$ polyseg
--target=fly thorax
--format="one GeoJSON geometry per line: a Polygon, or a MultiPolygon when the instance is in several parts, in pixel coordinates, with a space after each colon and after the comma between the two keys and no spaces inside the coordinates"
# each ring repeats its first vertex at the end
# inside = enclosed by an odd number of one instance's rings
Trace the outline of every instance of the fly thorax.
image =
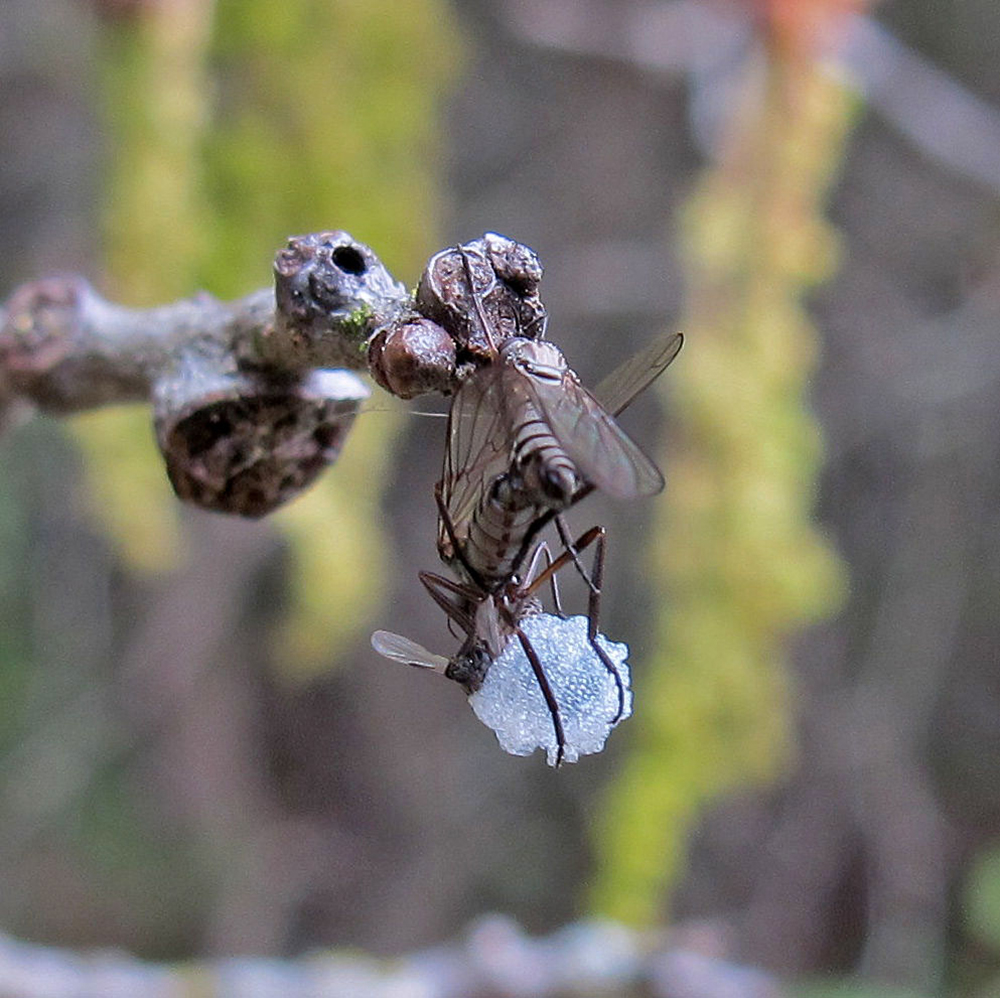
{"type": "Polygon", "coordinates": [[[513,337],[500,350],[500,362],[512,365],[525,374],[542,382],[556,385],[560,384],[568,366],[562,351],[553,343],[543,340],[531,340],[519,337],[513,337]]]}

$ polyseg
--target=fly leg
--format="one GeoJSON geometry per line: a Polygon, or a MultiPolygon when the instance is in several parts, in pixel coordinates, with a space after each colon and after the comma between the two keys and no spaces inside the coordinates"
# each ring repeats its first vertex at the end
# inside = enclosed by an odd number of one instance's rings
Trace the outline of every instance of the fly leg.
{"type": "Polygon", "coordinates": [[[618,694],[618,710],[611,724],[617,724],[624,712],[625,702],[625,688],[620,674],[614,662],[598,642],[600,603],[604,569],[606,545],[606,529],[602,526],[593,526],[574,542],[565,543],[565,551],[536,577],[526,591],[527,596],[531,594],[557,572],[571,562],[577,567],[588,584],[588,641],[593,649],[615,681],[618,694]],[[593,565],[589,574],[580,562],[579,555],[593,543],[595,547],[593,565]]]}
{"type": "Polygon", "coordinates": [[[560,540],[564,547],[565,552],[569,554],[578,573],[584,581],[592,596],[596,591],[599,596],[599,585],[595,586],[592,573],[588,573],[579,556],[582,550],[592,541],[583,539],[588,537],[590,531],[574,543],[563,515],[557,513],[554,518],[560,540]]]}
{"type": "Polygon", "coordinates": [[[473,589],[432,572],[422,571],[417,575],[432,598],[445,612],[451,625],[454,621],[464,632],[467,637],[474,633],[474,609],[481,596],[473,589]]]}
{"type": "Polygon", "coordinates": [[[588,614],[588,639],[593,649],[615,680],[618,694],[618,710],[611,723],[616,725],[625,711],[625,691],[623,682],[617,667],[603,647],[598,643],[600,603],[602,589],[607,539],[605,527],[594,527],[589,533],[594,533],[595,553],[589,581],[588,614]]]}
{"type": "Polygon", "coordinates": [[[461,257],[465,276],[481,329],[487,340],[492,354],[496,356],[499,349],[491,331],[490,324],[485,313],[480,292],[476,289],[468,252],[460,245],[455,248],[461,257]]]}
{"type": "Polygon", "coordinates": [[[560,767],[563,761],[565,752],[565,735],[559,706],[537,653],[527,637],[518,626],[515,632],[532,668],[533,672],[541,690],[552,719],[557,746],[556,768],[560,767]]]}
{"type": "Polygon", "coordinates": [[[555,612],[559,616],[565,618],[565,614],[562,609],[555,571],[549,574],[548,570],[553,563],[553,558],[547,542],[542,541],[535,548],[530,560],[522,592],[533,593],[535,588],[532,584],[538,573],[538,564],[543,556],[546,562],[546,572],[549,579],[555,612]]]}

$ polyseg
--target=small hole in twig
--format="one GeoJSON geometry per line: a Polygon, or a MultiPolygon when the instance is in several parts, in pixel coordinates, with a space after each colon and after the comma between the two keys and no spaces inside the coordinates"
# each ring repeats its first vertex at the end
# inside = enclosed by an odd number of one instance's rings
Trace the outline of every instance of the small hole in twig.
{"type": "Polygon", "coordinates": [[[513,274],[504,276],[501,279],[505,285],[511,289],[515,294],[522,298],[527,296],[533,289],[535,285],[526,275],[513,274]]]}
{"type": "Polygon", "coordinates": [[[333,250],[332,259],[335,265],[347,274],[360,275],[364,273],[366,269],[365,260],[361,252],[352,246],[341,246],[333,250]]]}

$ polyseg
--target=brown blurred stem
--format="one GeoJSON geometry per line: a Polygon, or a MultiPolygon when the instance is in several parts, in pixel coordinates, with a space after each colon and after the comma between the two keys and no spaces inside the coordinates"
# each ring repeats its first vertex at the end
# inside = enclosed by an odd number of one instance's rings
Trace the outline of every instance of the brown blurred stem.
{"type": "Polygon", "coordinates": [[[158,308],[131,309],[103,300],[82,278],[71,276],[41,280],[18,287],[0,312],[0,430],[31,408],[62,416],[114,403],[151,402],[157,438],[171,483],[180,498],[206,509],[252,517],[265,515],[306,488],[337,456],[368,387],[350,371],[368,368],[369,341],[378,329],[408,316],[409,296],[369,248],[342,231],[294,237],[275,259],[275,290],[262,290],[228,303],[205,294],[158,308]]]}
{"type": "Polygon", "coordinates": [[[395,281],[371,250],[345,233],[324,233],[291,239],[275,260],[276,288],[258,291],[234,302],[222,302],[206,294],[158,308],[130,309],[103,300],[83,279],[74,276],[45,279],[20,286],[7,301],[0,336],[0,377],[6,406],[22,399],[51,414],[66,414],[108,404],[149,400],[164,408],[175,395],[204,381],[214,382],[248,372],[281,380],[294,379],[316,368],[367,368],[367,341],[376,327],[407,300],[405,288],[395,281]]]}
{"type": "Polygon", "coordinates": [[[537,292],[542,268],[533,250],[495,232],[434,255],[412,297],[369,248],[342,231],[293,237],[274,259],[275,287],[226,304],[206,294],[159,308],[136,310],[106,302],[80,277],[49,278],[17,288],[0,314],[0,429],[20,410],[32,407],[60,416],[114,403],[149,401],[152,405],[157,441],[177,497],[206,509],[251,517],[264,516],[308,487],[337,456],[368,387],[351,371],[368,370],[382,388],[405,399],[427,393],[451,394],[467,370],[490,359],[472,313],[504,335],[541,335],[547,314],[537,292]]]}

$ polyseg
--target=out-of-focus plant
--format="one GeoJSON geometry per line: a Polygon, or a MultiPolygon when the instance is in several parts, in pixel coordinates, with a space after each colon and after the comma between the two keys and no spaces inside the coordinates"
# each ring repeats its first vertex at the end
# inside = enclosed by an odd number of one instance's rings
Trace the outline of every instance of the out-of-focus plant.
{"type": "Polygon", "coordinates": [[[1000,849],[994,847],[977,858],[969,877],[965,897],[965,909],[969,931],[981,942],[991,948],[995,953],[1000,954],[1000,849]]]}
{"type": "Polygon", "coordinates": [[[1000,848],[992,846],[976,857],[967,876],[962,904],[966,930],[976,944],[972,951],[973,957],[961,971],[973,986],[962,989],[985,995],[1000,994],[1000,976],[997,969],[1000,962],[1000,848]]]}
{"type": "Polygon", "coordinates": [[[855,97],[819,55],[848,3],[813,0],[797,4],[754,4],[762,17],[762,46],[746,66],[745,84],[718,146],[718,158],[702,178],[684,213],[682,236],[688,263],[688,305],[680,327],[687,334],[683,378],[671,383],[678,440],[668,459],[669,488],[658,514],[654,576],[665,597],[631,752],[606,801],[598,837],[600,873],[592,898],[598,910],[632,922],[655,922],[666,890],[679,874],[688,836],[702,804],[727,788],[774,779],[790,759],[789,690],[784,644],[795,629],[834,610],[845,585],[840,562],[809,520],[822,453],[819,429],[805,402],[808,380],[816,359],[817,336],[801,304],[809,289],[830,275],[836,260],[836,239],[821,212],[852,121],[855,97]]]}
{"type": "MultiPolygon", "coordinates": [[[[199,151],[209,124],[207,55],[212,27],[212,5],[183,0],[176,4],[156,4],[139,10],[139,15],[110,23],[104,37],[102,62],[108,149],[103,232],[109,284],[133,304],[154,304],[192,293],[214,219],[204,196],[199,151]]],[[[135,567],[148,572],[175,566],[181,551],[178,510],[154,448],[147,407],[126,407],[88,413],[70,424],[85,455],[92,509],[135,567]]]]}
{"type": "MultiPolygon", "coordinates": [[[[116,298],[150,305],[203,290],[227,299],[268,283],[273,253],[291,233],[345,227],[372,244],[394,270],[414,273],[435,239],[435,109],[456,59],[457,46],[444,0],[420,0],[396,5],[315,0],[184,0],[144,5],[109,28],[106,44],[106,103],[114,168],[109,184],[106,235],[111,290],[116,298]]],[[[274,517],[293,543],[294,597],[281,637],[281,663],[294,672],[328,663],[339,643],[361,629],[381,587],[383,552],[374,518],[396,422],[384,414],[358,422],[340,462],[306,495],[274,517]]],[[[146,408],[89,414],[76,420],[76,433],[86,453],[96,508],[134,564],[147,570],[169,567],[181,550],[176,505],[152,442],[146,408]]]]}
{"type": "Polygon", "coordinates": [[[908,989],[890,986],[880,986],[871,982],[832,981],[819,981],[801,985],[790,992],[796,998],[930,998],[925,994],[908,989]]]}

